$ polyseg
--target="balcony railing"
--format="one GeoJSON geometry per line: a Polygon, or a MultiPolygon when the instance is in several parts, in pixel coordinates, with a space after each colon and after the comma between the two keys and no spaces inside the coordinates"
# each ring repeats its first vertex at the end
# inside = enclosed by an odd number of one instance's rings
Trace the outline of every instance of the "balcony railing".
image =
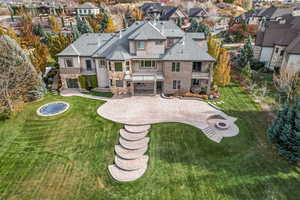
{"type": "Polygon", "coordinates": [[[210,74],[207,72],[192,72],[192,78],[195,79],[205,79],[210,77],[210,74]]]}
{"type": "Polygon", "coordinates": [[[73,67],[71,68],[60,68],[60,74],[80,74],[81,71],[80,68],[77,68],[73,67]]]}

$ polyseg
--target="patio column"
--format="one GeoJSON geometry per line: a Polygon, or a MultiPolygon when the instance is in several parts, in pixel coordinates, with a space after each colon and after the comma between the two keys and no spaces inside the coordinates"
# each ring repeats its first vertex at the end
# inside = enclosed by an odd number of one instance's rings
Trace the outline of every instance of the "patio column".
{"type": "Polygon", "coordinates": [[[154,81],[154,95],[158,94],[157,93],[157,83],[155,79],[154,81]]]}
{"type": "Polygon", "coordinates": [[[134,96],[134,82],[133,81],[129,84],[132,84],[130,85],[131,91],[132,96],[134,96]]]}

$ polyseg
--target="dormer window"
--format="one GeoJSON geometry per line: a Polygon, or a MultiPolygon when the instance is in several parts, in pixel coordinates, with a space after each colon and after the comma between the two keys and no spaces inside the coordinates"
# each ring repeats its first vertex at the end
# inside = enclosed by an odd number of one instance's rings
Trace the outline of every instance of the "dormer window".
{"type": "Polygon", "coordinates": [[[143,41],[138,41],[137,44],[137,49],[145,49],[145,42],[143,41]]]}

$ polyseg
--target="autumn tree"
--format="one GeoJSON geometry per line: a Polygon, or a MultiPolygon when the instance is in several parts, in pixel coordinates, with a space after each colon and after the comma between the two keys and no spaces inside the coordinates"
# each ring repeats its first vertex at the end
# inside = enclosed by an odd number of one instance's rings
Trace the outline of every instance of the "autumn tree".
{"type": "Polygon", "coordinates": [[[230,71],[231,67],[230,62],[230,56],[228,52],[225,48],[220,48],[219,55],[216,66],[215,65],[214,72],[214,83],[219,86],[224,86],[230,83],[230,71]]]}
{"type": "Polygon", "coordinates": [[[300,93],[300,80],[299,75],[300,75],[298,70],[288,69],[284,67],[283,66],[280,70],[279,74],[274,73],[273,78],[273,82],[279,94],[280,99],[279,100],[281,103],[292,102],[298,99],[295,98],[298,97],[300,93]]]}
{"type": "Polygon", "coordinates": [[[41,77],[38,74],[27,55],[20,47],[16,42],[6,35],[2,35],[0,38],[0,96],[0,107],[8,108],[11,112],[15,110],[15,103],[19,101],[28,101],[39,97],[36,93],[41,95],[42,87],[41,77]],[[31,95],[34,93],[35,95],[31,95]]]}
{"type": "Polygon", "coordinates": [[[132,17],[137,21],[142,21],[143,19],[143,12],[138,8],[133,8],[132,13],[132,17]]]}
{"type": "Polygon", "coordinates": [[[71,35],[66,35],[62,33],[56,35],[50,36],[47,42],[47,43],[51,57],[57,60],[56,55],[66,48],[67,46],[73,42],[72,37],[71,35]]]}
{"type": "Polygon", "coordinates": [[[210,35],[209,34],[207,45],[208,43],[208,53],[213,57],[216,59],[219,57],[219,54],[221,46],[221,42],[219,40],[215,39],[210,35]]]}
{"type": "Polygon", "coordinates": [[[57,32],[61,32],[61,24],[57,21],[56,17],[51,15],[51,16],[48,17],[48,19],[52,32],[59,33],[57,32]]]}
{"type": "Polygon", "coordinates": [[[41,43],[39,40],[35,40],[34,42],[33,40],[33,48],[34,50],[30,52],[30,58],[32,63],[37,70],[39,72],[40,72],[44,73],[48,63],[49,52],[47,47],[46,45],[41,43]]]}
{"type": "Polygon", "coordinates": [[[109,17],[108,22],[104,31],[106,33],[112,33],[116,31],[116,27],[113,22],[112,18],[110,18],[109,17]]]}

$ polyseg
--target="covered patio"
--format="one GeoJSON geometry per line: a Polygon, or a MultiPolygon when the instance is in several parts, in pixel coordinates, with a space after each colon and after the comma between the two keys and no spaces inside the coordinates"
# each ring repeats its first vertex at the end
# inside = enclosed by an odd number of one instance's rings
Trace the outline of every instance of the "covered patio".
{"type": "Polygon", "coordinates": [[[164,76],[163,78],[163,74],[157,73],[133,73],[132,76],[125,77],[125,81],[126,80],[131,83],[131,86],[130,91],[132,95],[155,95],[160,92],[162,91],[164,76]]]}

